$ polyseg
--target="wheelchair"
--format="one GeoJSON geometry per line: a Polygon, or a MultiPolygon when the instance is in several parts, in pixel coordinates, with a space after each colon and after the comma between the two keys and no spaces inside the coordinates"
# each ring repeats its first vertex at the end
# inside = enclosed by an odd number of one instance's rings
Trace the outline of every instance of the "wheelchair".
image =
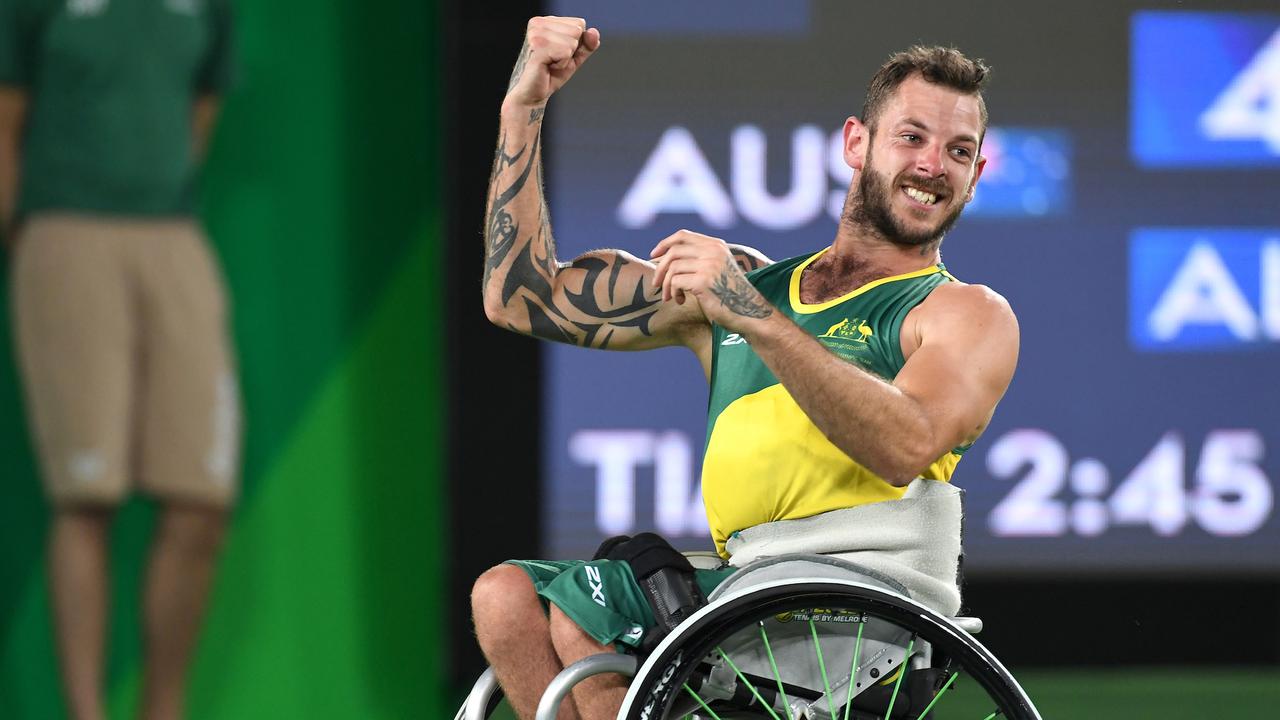
{"type": "MultiPolygon", "coordinates": [[[[1039,720],[1040,716],[1030,698],[998,660],[972,636],[983,628],[979,618],[945,617],[917,602],[892,578],[831,556],[786,555],[754,561],[724,581],[693,616],[678,626],[641,662],[633,655],[609,653],[588,657],[562,670],[543,695],[535,719],[553,720],[574,685],[592,675],[613,671],[633,678],[618,716],[627,720],[689,719],[694,720],[845,720],[896,719],[1039,720]]],[[[492,670],[485,670],[454,720],[484,720],[497,704],[499,690],[492,670]]]]}

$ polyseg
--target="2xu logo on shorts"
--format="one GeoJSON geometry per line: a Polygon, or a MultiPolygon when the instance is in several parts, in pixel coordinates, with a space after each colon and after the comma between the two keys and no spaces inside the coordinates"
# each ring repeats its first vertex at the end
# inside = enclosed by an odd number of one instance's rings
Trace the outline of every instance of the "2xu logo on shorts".
{"type": "Polygon", "coordinates": [[[587,565],[585,568],[588,581],[592,594],[592,600],[602,607],[607,607],[603,589],[603,582],[598,568],[593,566],[587,565]]]}
{"type": "Polygon", "coordinates": [[[657,684],[650,690],[640,715],[640,720],[648,720],[653,715],[655,710],[665,709],[669,697],[674,687],[672,680],[683,662],[683,651],[678,651],[674,657],[664,669],[657,684]]]}

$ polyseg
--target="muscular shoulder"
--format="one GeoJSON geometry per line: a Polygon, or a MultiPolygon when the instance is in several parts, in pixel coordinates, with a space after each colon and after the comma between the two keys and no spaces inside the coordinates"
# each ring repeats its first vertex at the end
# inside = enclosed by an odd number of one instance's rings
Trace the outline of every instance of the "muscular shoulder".
{"type": "Polygon", "coordinates": [[[1018,340],[1018,327],[1016,317],[1007,300],[993,289],[984,285],[956,281],[943,284],[934,289],[906,318],[902,340],[904,355],[908,356],[925,341],[958,338],[1012,341],[1015,348],[1018,340]]]}
{"type": "Polygon", "coordinates": [[[956,281],[939,285],[921,304],[920,308],[929,317],[938,316],[953,320],[963,317],[973,321],[989,320],[994,322],[1007,321],[1016,321],[1013,311],[1006,299],[988,286],[977,284],[969,284],[956,281]]]}

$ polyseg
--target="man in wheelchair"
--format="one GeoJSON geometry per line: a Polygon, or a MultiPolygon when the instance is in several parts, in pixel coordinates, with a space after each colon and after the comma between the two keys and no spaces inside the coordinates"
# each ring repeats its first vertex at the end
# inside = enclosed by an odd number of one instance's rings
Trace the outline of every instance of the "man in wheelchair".
{"type": "MultiPolygon", "coordinates": [[[[834,240],[827,248],[776,263],[747,248],[684,229],[660,241],[647,261],[620,250],[592,251],[566,264],[558,261],[541,183],[540,130],[547,102],[601,45],[600,33],[579,18],[531,19],[502,107],[500,136],[489,189],[483,293],[486,313],[494,324],[541,338],[602,349],[636,350],[683,344],[695,354],[710,380],[709,429],[701,486],[720,566],[696,570],[655,536],[614,539],[589,562],[509,561],[482,574],[471,596],[477,640],[519,717],[531,718],[545,689],[562,669],[583,658],[615,649],[643,653],[697,609],[737,569],[757,559],[797,552],[851,560],[872,575],[893,578],[895,591],[946,617],[958,611],[959,494],[948,482],[961,456],[986,427],[1014,372],[1018,349],[1018,323],[1005,300],[987,287],[957,281],[941,262],[940,243],[973,195],[986,160],[979,154],[988,119],[981,91],[988,68],[951,48],[915,47],[892,56],[872,77],[860,118],[849,117],[844,124],[844,159],[855,171],[834,240]]],[[[626,678],[603,674],[577,684],[559,717],[615,717],[627,692],[626,678]]],[[[826,617],[861,617],[856,607],[826,617]]],[[[880,671],[855,664],[849,696],[859,672],[880,671]]],[[[873,641],[859,630],[855,650],[873,641]]],[[[776,694],[789,693],[779,670],[776,694]]],[[[811,587],[813,603],[827,596],[811,587]]],[[[756,688],[754,698],[775,705],[756,688]]]]}

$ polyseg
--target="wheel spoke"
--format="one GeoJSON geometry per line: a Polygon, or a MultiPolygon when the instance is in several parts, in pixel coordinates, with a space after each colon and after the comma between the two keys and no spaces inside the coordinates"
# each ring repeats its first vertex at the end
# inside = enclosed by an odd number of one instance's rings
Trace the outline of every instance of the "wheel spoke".
{"type": "Polygon", "coordinates": [[[781,720],[769,703],[766,702],[755,687],[745,676],[721,648],[717,647],[716,649],[733,670],[737,676],[746,686],[774,720],[781,720]]]}
{"type": "Polygon", "coordinates": [[[863,613],[862,620],[859,624],[855,647],[851,664],[850,676],[847,691],[844,720],[849,720],[853,691],[855,684],[855,678],[859,668],[860,650],[862,639],[863,631],[865,627],[867,616],[863,613]]]}
{"type": "Polygon", "coordinates": [[[818,636],[812,617],[814,613],[810,612],[809,624],[814,642],[817,657],[820,671],[822,677],[830,714],[831,717],[835,718],[835,713],[833,704],[832,693],[818,636]]]}
{"type": "Polygon", "coordinates": [[[682,628],[669,652],[683,651],[685,662],[676,659],[665,679],[660,672],[639,677],[625,717],[635,720],[644,709],[639,703],[657,688],[676,688],[677,705],[668,711],[672,720],[724,720],[745,713],[766,720],[797,720],[808,711],[835,720],[851,720],[864,714],[853,711],[853,703],[873,691],[879,699],[874,720],[921,720],[955,712],[975,701],[983,703],[969,709],[971,720],[1036,720],[1041,716],[1006,671],[979,643],[945,623],[946,619],[899,600],[898,596],[866,587],[803,579],[728,598],[707,617],[682,628]],[[897,644],[868,624],[871,614],[909,643],[897,644]],[[948,659],[921,675],[918,671],[931,647],[948,659]],[[702,663],[714,665],[715,684],[702,687],[690,675],[700,676],[708,667],[702,663]],[[812,608],[831,608],[843,623],[818,625],[829,617],[811,614],[812,608]],[[773,625],[769,618],[789,614],[811,616],[787,626],[773,625]],[[975,686],[964,686],[959,675],[972,675],[975,686]],[[793,657],[804,669],[804,678],[789,663],[793,657]],[[850,684],[837,700],[840,681],[850,684]],[[749,648],[741,653],[729,649],[744,644],[749,648]],[[892,643],[887,654],[880,650],[886,640],[892,643]],[[686,660],[696,656],[700,660],[692,666],[686,660]],[[867,672],[875,672],[877,679],[868,679],[867,672]],[[726,691],[733,690],[736,697],[730,700],[726,691]],[[825,690],[826,700],[816,699],[825,690]]]}
{"type": "Polygon", "coordinates": [[[764,644],[777,685],[788,720],[793,720],[791,712],[789,700],[786,695],[780,675],[764,625],[763,621],[759,621],[758,623],[764,644]]]}
{"type": "Polygon", "coordinates": [[[909,660],[913,652],[915,638],[914,634],[910,641],[899,670],[898,676],[895,682],[889,705],[883,720],[889,720],[902,682],[908,671],[909,660]]]}
{"type": "Polygon", "coordinates": [[[682,686],[693,698],[704,709],[709,713],[714,720],[722,720],[692,688],[686,683],[682,686]]]}
{"type": "Polygon", "coordinates": [[[959,672],[953,672],[949,679],[920,714],[916,720],[922,720],[954,682],[958,676],[959,672]]]}

